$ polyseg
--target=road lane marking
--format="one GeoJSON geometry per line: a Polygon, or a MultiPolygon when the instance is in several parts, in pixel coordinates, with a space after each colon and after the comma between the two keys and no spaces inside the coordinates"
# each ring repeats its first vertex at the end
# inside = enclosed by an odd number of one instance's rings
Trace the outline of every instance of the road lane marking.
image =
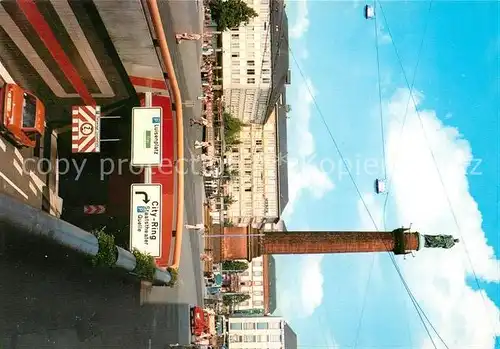
{"type": "Polygon", "coordinates": [[[36,195],[38,194],[38,192],[34,185],[30,182],[29,183],[29,187],[33,194],[36,195]]]}
{"type": "Polygon", "coordinates": [[[12,77],[4,66],[0,63],[0,76],[7,84],[11,84],[15,83],[14,79],[12,77]]]}
{"type": "Polygon", "coordinates": [[[13,159],[13,164],[15,168],[21,176],[22,174],[23,176],[23,170],[21,166],[16,159],[13,159]]]}
{"type": "Polygon", "coordinates": [[[10,180],[4,173],[0,172],[0,177],[4,179],[7,183],[8,184],[13,188],[22,196],[27,200],[28,200],[28,195],[25,193],[10,180]]]}
{"type": "Polygon", "coordinates": [[[6,145],[4,141],[0,138],[0,149],[5,152],[6,150],[6,145]]]}
{"type": "Polygon", "coordinates": [[[17,148],[14,148],[14,153],[18,160],[22,163],[24,163],[24,159],[22,155],[17,148]]]}
{"type": "Polygon", "coordinates": [[[31,178],[35,184],[37,186],[38,190],[42,192],[45,185],[45,184],[34,172],[30,171],[29,174],[31,178]]]}

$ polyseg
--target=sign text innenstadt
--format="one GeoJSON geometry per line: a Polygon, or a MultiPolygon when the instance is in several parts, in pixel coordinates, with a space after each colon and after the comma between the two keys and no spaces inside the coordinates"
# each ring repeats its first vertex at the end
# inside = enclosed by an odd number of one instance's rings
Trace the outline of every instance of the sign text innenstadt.
{"type": "Polygon", "coordinates": [[[161,219],[162,189],[161,184],[131,184],[131,220],[130,243],[131,249],[137,249],[142,252],[157,258],[161,257],[161,237],[162,223],[161,219]]]}
{"type": "Polygon", "coordinates": [[[132,112],[132,136],[131,159],[132,166],[151,166],[160,165],[162,161],[162,109],[159,107],[135,107],[132,112]]]}

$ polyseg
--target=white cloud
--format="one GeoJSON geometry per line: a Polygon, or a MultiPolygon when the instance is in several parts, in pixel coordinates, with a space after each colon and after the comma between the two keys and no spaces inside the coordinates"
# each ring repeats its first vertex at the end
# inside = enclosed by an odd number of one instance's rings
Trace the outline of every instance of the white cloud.
{"type": "MultiPolygon", "coordinates": [[[[499,310],[485,294],[470,287],[465,279],[474,279],[471,263],[478,278],[492,282],[499,282],[499,261],[495,259],[492,247],[488,245],[482,227],[482,217],[477,204],[469,192],[467,176],[477,164],[473,159],[469,143],[461,136],[456,128],[443,125],[433,110],[418,110],[424,124],[425,134],[422,129],[416,110],[410,106],[404,131],[401,137],[401,127],[407,104],[409,92],[405,89],[397,91],[386,107],[384,117],[388,119],[386,136],[388,169],[395,168],[394,172],[388,175],[392,183],[389,194],[395,206],[397,223],[413,224],[413,230],[429,234],[450,234],[461,239],[460,243],[449,250],[437,249],[424,249],[417,252],[416,258],[398,259],[412,291],[434,326],[450,348],[461,348],[472,347],[485,349],[494,348],[494,337],[500,334],[499,310]],[[448,195],[460,226],[458,232],[428,145],[432,149],[448,195]]],[[[360,204],[359,209],[366,229],[372,229],[373,225],[366,217],[365,209],[360,204]]],[[[380,202],[368,199],[369,208],[378,210],[374,215],[380,219],[380,202]]],[[[433,345],[423,336],[422,347],[429,348],[433,345]]],[[[418,93],[415,100],[420,103],[424,96],[418,93]]]]}
{"type": "Polygon", "coordinates": [[[296,12],[297,14],[294,22],[291,26],[289,32],[290,37],[297,39],[301,38],[308,30],[310,24],[309,17],[308,0],[299,0],[293,3],[296,4],[296,12]]]}
{"type": "Polygon", "coordinates": [[[362,3],[362,1],[360,0],[352,0],[353,8],[355,9],[359,8],[362,3]]]}
{"type": "Polygon", "coordinates": [[[371,193],[365,193],[363,196],[363,201],[359,200],[358,203],[358,211],[360,215],[361,226],[364,228],[373,228],[373,220],[378,227],[381,231],[383,228],[383,208],[375,203],[375,195],[371,193]],[[368,211],[365,207],[365,203],[368,208],[368,211]]]}
{"type": "Polygon", "coordinates": [[[297,150],[297,156],[289,156],[289,202],[287,205],[285,213],[285,221],[292,213],[294,208],[294,204],[304,192],[308,192],[318,199],[320,198],[334,187],[332,182],[326,173],[313,163],[315,150],[314,138],[309,129],[311,114],[311,110],[313,103],[314,88],[310,80],[307,80],[299,87],[296,95],[301,97],[300,103],[293,110],[292,116],[289,125],[291,135],[289,143],[297,150]]]}
{"type": "Polygon", "coordinates": [[[323,276],[321,268],[321,263],[323,259],[323,255],[312,255],[304,257],[302,268],[301,273],[302,277],[300,293],[302,306],[302,316],[307,317],[313,314],[316,308],[321,305],[323,298],[323,276]]]}
{"type": "Polygon", "coordinates": [[[378,24],[377,33],[379,44],[388,44],[392,43],[392,39],[388,32],[385,31],[385,28],[383,24],[380,23],[378,24]]]}
{"type": "Polygon", "coordinates": [[[313,314],[316,308],[321,305],[323,298],[323,284],[324,280],[322,272],[321,265],[323,259],[323,255],[308,255],[299,257],[300,262],[299,272],[292,274],[286,288],[280,294],[278,298],[278,308],[281,314],[287,319],[307,318],[313,314]],[[293,277],[297,275],[301,275],[298,280],[293,277]]]}

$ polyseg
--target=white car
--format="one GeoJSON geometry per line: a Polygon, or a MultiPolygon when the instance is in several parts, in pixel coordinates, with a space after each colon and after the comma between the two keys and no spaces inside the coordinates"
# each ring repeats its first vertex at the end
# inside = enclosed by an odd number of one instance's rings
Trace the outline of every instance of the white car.
{"type": "Polygon", "coordinates": [[[386,187],[386,185],[385,180],[380,179],[376,179],[375,182],[375,190],[377,194],[385,193],[386,187]]]}
{"type": "Polygon", "coordinates": [[[374,18],[375,14],[374,8],[372,6],[368,5],[366,5],[364,9],[365,18],[368,19],[374,18]]]}

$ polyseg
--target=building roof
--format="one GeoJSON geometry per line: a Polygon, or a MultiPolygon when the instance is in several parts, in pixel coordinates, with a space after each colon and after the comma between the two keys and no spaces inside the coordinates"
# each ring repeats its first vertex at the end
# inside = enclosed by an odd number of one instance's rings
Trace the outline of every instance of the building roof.
{"type": "Polygon", "coordinates": [[[268,288],[268,302],[266,312],[268,313],[272,313],[276,310],[277,306],[277,288],[276,267],[276,263],[274,257],[269,255],[267,259],[268,271],[268,278],[267,282],[268,288]]]}
{"type": "Polygon", "coordinates": [[[284,349],[297,349],[298,347],[297,335],[296,334],[291,327],[287,324],[285,324],[284,331],[284,349]]]}
{"type": "Polygon", "coordinates": [[[288,20],[285,9],[285,0],[270,0],[270,22],[269,27],[271,40],[270,44],[271,48],[270,52],[271,56],[271,80],[272,84],[264,124],[271,114],[280,96],[285,85],[290,83],[289,58],[289,43],[288,20]]]}
{"type": "Polygon", "coordinates": [[[277,161],[278,171],[278,196],[279,194],[278,203],[279,215],[281,216],[289,200],[288,162],[287,133],[287,119],[286,96],[286,90],[284,86],[281,88],[282,94],[282,98],[276,109],[277,137],[278,157],[277,161]]]}
{"type": "Polygon", "coordinates": [[[281,231],[286,232],[287,230],[287,228],[284,220],[281,219],[281,220],[277,222],[279,223],[276,223],[276,228],[274,228],[278,231],[281,231]]]}

